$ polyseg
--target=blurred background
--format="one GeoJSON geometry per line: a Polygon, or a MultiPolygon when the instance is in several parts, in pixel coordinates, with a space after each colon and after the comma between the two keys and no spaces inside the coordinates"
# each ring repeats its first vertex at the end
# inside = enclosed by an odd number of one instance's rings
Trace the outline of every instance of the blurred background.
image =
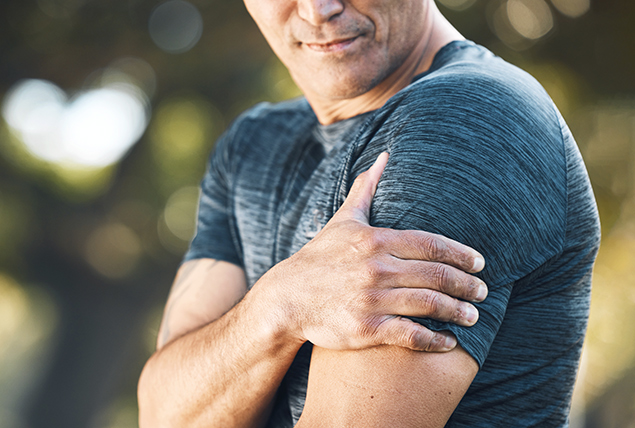
{"type": "MultiPolygon", "coordinates": [[[[257,30],[240,0],[171,0],[164,2],[144,0],[4,0],[0,1],[0,423],[0,428],[137,428],[136,383],[143,364],[153,350],[163,304],[182,255],[193,233],[198,184],[216,138],[237,114],[260,100],[278,101],[298,95],[298,91],[257,30]]],[[[635,428],[635,2],[624,0],[438,0],[439,7],[464,35],[532,73],[547,89],[570,125],[585,158],[599,204],[603,230],[602,246],[595,270],[591,318],[572,413],[572,428],[635,428]]]]}

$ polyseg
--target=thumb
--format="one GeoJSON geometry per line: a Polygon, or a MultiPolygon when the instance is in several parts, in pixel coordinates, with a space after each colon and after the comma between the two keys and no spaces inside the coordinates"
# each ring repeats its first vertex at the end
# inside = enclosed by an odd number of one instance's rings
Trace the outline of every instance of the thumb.
{"type": "Polygon", "coordinates": [[[358,176],[355,180],[351,188],[347,197],[339,211],[349,215],[354,219],[368,223],[369,219],[371,203],[381,176],[387,163],[389,156],[387,152],[382,152],[378,157],[373,165],[366,171],[358,176]]]}

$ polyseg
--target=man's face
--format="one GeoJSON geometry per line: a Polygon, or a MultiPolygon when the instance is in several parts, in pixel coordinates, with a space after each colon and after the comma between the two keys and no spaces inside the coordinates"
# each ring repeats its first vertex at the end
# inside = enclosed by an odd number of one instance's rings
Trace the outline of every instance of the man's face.
{"type": "Polygon", "coordinates": [[[305,93],[332,99],[346,99],[358,96],[368,91],[386,78],[400,66],[422,38],[424,15],[429,0],[245,0],[246,7],[276,54],[287,67],[297,84],[305,93]]]}

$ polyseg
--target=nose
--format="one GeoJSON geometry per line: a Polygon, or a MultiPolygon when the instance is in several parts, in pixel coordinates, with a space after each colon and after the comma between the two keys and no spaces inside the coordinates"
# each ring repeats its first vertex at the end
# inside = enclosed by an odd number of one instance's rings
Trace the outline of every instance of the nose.
{"type": "Polygon", "coordinates": [[[298,15],[304,20],[314,25],[319,25],[328,21],[333,17],[341,13],[344,9],[344,3],[340,0],[298,0],[298,15]]]}

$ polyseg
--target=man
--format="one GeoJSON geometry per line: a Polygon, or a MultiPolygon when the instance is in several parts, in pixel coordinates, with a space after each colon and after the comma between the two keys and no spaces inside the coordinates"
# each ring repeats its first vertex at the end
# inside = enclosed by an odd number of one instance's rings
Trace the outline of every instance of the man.
{"type": "Polygon", "coordinates": [[[565,426],[588,313],[590,274],[599,241],[598,215],[583,164],[568,129],[543,89],[529,76],[462,37],[441,15],[431,0],[245,0],[246,7],[307,98],[274,105],[262,104],[241,115],[219,141],[203,183],[197,232],[168,299],[155,354],[146,365],[139,384],[141,427],[318,427],[565,426]]]}

